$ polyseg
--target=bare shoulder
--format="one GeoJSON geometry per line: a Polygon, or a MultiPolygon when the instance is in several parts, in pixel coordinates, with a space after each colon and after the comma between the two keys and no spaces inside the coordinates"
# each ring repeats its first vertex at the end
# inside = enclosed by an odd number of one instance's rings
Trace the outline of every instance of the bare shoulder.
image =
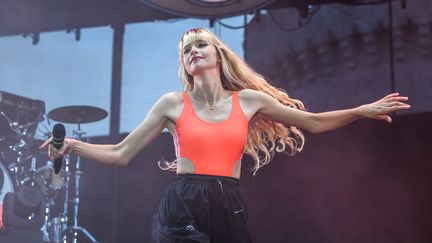
{"type": "Polygon", "coordinates": [[[182,105],[183,101],[182,93],[180,92],[169,92],[164,94],[163,94],[156,103],[155,106],[157,106],[161,109],[159,109],[163,114],[165,116],[168,118],[171,118],[173,113],[176,110],[182,105]]]}
{"type": "Polygon", "coordinates": [[[250,120],[253,116],[257,114],[257,113],[261,108],[262,104],[262,100],[266,95],[266,94],[260,91],[255,90],[251,89],[243,89],[239,91],[238,90],[238,95],[240,103],[241,106],[244,112],[249,119],[250,120]]]}
{"type": "Polygon", "coordinates": [[[283,105],[277,100],[270,95],[262,91],[250,89],[244,89],[239,92],[239,97],[241,104],[247,107],[254,115],[265,116],[267,117],[273,115],[269,113],[282,109],[283,105]]]}
{"type": "Polygon", "coordinates": [[[160,102],[163,110],[163,116],[167,119],[164,123],[165,127],[169,129],[174,124],[181,112],[183,103],[183,99],[182,92],[168,92],[161,96],[161,97],[158,102],[160,102]]]}
{"type": "Polygon", "coordinates": [[[181,92],[170,92],[166,93],[161,96],[159,101],[164,104],[169,105],[176,105],[181,104],[183,100],[181,92]]]}
{"type": "Polygon", "coordinates": [[[241,99],[243,99],[247,101],[253,101],[257,99],[257,98],[261,99],[267,97],[268,95],[261,91],[250,89],[243,89],[238,92],[240,100],[241,99]]]}
{"type": "Polygon", "coordinates": [[[238,92],[239,98],[241,101],[243,103],[248,106],[260,106],[264,100],[270,98],[270,96],[261,91],[250,89],[243,89],[238,92]]]}

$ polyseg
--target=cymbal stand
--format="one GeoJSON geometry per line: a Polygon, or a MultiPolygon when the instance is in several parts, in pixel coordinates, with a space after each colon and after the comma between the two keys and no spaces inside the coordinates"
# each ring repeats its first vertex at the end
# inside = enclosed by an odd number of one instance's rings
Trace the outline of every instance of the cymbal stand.
{"type": "MultiPolygon", "coordinates": [[[[68,232],[72,232],[72,242],[77,243],[78,232],[80,231],[84,233],[84,234],[90,241],[94,243],[98,243],[98,241],[84,228],[78,225],[78,216],[79,194],[79,182],[80,176],[84,172],[80,170],[80,156],[76,156],[76,166],[74,174],[75,176],[75,192],[74,197],[70,201],[73,206],[73,226],[66,227],[64,230],[66,231],[63,237],[63,241],[66,242],[67,237],[66,236],[68,232]]],[[[70,177],[70,173],[67,172],[66,179],[66,193],[67,197],[65,197],[65,209],[64,213],[68,214],[67,213],[68,193],[69,187],[68,185],[70,177]]],[[[80,125],[78,122],[78,130],[73,130],[74,137],[80,141],[85,133],[80,129],[80,125]]]]}
{"type": "MultiPolygon", "coordinates": [[[[41,228],[42,238],[45,241],[58,242],[60,241],[55,241],[52,239],[50,239],[50,234],[48,230],[49,230],[50,224],[49,220],[51,213],[51,205],[55,205],[54,204],[50,199],[44,199],[44,222],[41,228]]],[[[51,236],[52,238],[52,235],[51,236]]]]}
{"type": "Polygon", "coordinates": [[[26,141],[22,138],[20,138],[19,143],[9,147],[11,150],[17,153],[16,162],[14,162],[10,163],[9,167],[9,171],[14,175],[15,179],[15,184],[18,190],[25,182],[23,179],[24,179],[24,168],[23,164],[24,158],[24,154],[23,152],[26,147],[26,141]]]}

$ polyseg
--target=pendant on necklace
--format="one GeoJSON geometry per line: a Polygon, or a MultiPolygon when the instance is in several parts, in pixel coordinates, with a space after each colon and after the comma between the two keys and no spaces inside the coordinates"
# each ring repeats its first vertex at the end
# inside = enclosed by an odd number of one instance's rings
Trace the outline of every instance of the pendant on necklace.
{"type": "Polygon", "coordinates": [[[209,107],[210,105],[210,110],[213,111],[214,109],[214,105],[213,101],[208,101],[209,107]]]}

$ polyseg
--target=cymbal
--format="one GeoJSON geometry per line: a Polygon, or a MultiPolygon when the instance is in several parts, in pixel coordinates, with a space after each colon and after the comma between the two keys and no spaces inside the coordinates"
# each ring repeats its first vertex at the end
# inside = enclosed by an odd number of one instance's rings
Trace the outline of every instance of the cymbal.
{"type": "Polygon", "coordinates": [[[60,107],[50,111],[48,114],[49,118],[55,121],[67,123],[79,123],[77,124],[85,123],[89,123],[99,121],[108,116],[108,112],[103,109],[97,107],[89,106],[63,106],[65,107],[60,107]]]}

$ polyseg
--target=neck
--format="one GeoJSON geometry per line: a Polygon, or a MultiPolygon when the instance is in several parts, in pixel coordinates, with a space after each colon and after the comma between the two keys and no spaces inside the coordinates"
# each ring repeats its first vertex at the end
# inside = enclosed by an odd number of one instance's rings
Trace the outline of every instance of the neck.
{"type": "Polygon", "coordinates": [[[224,89],[222,85],[219,72],[205,72],[198,75],[194,76],[194,85],[193,89],[191,93],[195,96],[207,102],[207,103],[211,102],[215,103],[222,97],[224,93],[224,89]]]}

